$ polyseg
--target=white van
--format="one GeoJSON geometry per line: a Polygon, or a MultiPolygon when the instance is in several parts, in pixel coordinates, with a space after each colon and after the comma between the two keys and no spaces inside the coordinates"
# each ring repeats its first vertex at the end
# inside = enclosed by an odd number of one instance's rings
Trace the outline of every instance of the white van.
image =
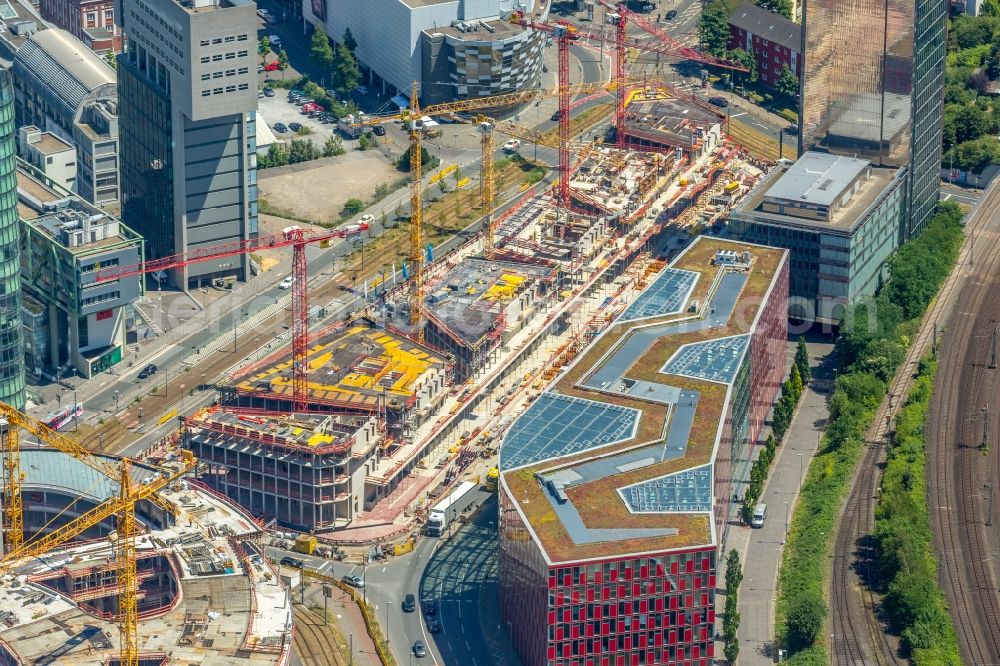
{"type": "Polygon", "coordinates": [[[759,503],[755,507],[751,522],[751,528],[759,528],[763,527],[765,520],[767,508],[766,503],[759,503]]]}

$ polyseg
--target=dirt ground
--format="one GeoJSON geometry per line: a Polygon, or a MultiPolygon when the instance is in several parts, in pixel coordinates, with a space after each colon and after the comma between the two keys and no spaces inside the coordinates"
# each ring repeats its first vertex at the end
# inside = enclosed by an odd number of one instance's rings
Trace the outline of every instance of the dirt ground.
{"type": "Polygon", "coordinates": [[[367,203],[373,198],[375,187],[383,183],[391,185],[400,181],[404,176],[378,151],[352,151],[342,156],[258,171],[260,196],[266,199],[271,209],[288,209],[295,217],[328,223],[337,219],[341,210],[348,199],[359,198],[367,203]]]}

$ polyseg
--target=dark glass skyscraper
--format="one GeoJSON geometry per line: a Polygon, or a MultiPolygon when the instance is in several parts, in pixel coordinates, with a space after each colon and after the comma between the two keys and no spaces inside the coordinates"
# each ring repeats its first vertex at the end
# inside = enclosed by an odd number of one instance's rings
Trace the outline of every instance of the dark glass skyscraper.
{"type": "Polygon", "coordinates": [[[21,319],[21,289],[19,247],[20,225],[17,206],[18,202],[14,132],[14,110],[12,82],[8,70],[0,70],[0,401],[19,409],[25,408],[25,369],[21,319]]]}
{"type": "Polygon", "coordinates": [[[803,68],[800,152],[811,147],[868,159],[875,164],[908,168],[909,213],[900,234],[904,240],[926,223],[936,201],[940,163],[943,84],[946,43],[947,4],[942,0],[806,0],[803,13],[803,68]]]}

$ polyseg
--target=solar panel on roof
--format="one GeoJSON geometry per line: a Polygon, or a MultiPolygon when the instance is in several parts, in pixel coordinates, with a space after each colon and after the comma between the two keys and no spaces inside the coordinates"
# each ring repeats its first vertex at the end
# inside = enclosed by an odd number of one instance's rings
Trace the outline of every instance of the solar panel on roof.
{"type": "Polygon", "coordinates": [[[682,312],[700,274],[690,271],[668,268],[661,273],[656,279],[625,311],[619,321],[625,321],[682,312]]]}
{"type": "Polygon", "coordinates": [[[538,397],[513,424],[504,439],[501,449],[501,469],[509,469],[551,458],[566,456],[595,447],[603,446],[628,439],[633,438],[640,411],[634,409],[551,393],[545,393],[538,397]]]}
{"type": "Polygon", "coordinates": [[[686,470],[622,488],[618,490],[632,512],[639,513],[688,512],[701,512],[710,511],[712,507],[712,469],[710,464],[700,467],[686,470]]]}
{"type": "Polygon", "coordinates": [[[3,20],[8,21],[16,19],[18,15],[16,11],[8,2],[3,2],[5,3],[0,3],[0,16],[3,20]]]}
{"type": "Polygon", "coordinates": [[[732,382],[739,368],[739,364],[749,339],[749,335],[740,335],[697,343],[693,343],[680,347],[659,371],[665,374],[685,376],[723,383],[732,382]]]}

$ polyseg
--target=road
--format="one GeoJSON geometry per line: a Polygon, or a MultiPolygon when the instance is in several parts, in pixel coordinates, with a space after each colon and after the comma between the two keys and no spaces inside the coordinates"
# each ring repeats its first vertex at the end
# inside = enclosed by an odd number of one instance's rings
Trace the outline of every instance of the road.
{"type": "MultiPolygon", "coordinates": [[[[832,344],[827,340],[809,342],[810,362],[814,378],[806,387],[770,474],[761,501],[768,505],[767,518],[763,527],[749,531],[747,548],[742,554],[744,579],[740,590],[738,607],[741,615],[738,637],[741,646],[739,661],[742,666],[764,666],[774,663],[773,649],[775,602],[778,574],[790,516],[794,510],[803,477],[816,450],[828,416],[826,401],[834,375],[831,360],[832,344]]],[[[789,343],[789,354],[793,354],[795,345],[789,343]]],[[[750,529],[742,526],[738,530],[750,529]]]]}
{"type": "Polygon", "coordinates": [[[481,490],[477,503],[481,508],[469,523],[464,525],[447,538],[419,538],[412,553],[363,566],[359,560],[341,562],[295,553],[270,546],[265,548],[266,554],[276,560],[288,555],[301,559],[307,569],[338,578],[351,574],[362,577],[364,599],[372,605],[381,626],[388,636],[390,647],[399,664],[432,663],[444,666],[520,666],[520,662],[502,633],[497,597],[496,526],[496,496],[481,490]],[[435,607],[442,628],[439,633],[428,634],[424,610],[429,603],[435,607]],[[433,662],[423,661],[412,657],[412,646],[418,638],[427,645],[433,662]],[[407,594],[413,594],[419,601],[415,612],[402,612],[401,603],[407,594]]]}

